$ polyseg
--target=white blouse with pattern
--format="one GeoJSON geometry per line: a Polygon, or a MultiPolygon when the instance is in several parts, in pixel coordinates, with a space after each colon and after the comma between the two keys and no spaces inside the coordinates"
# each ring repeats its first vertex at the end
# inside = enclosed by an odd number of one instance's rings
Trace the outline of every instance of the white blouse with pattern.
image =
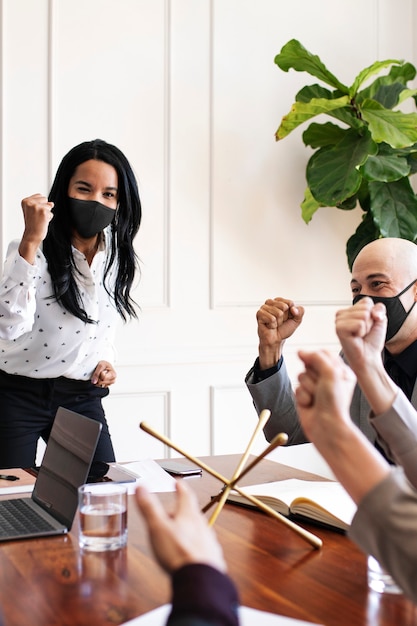
{"type": "MultiPolygon", "coordinates": [[[[98,362],[104,360],[115,363],[114,335],[120,317],[103,284],[103,279],[106,260],[106,248],[103,240],[90,266],[82,253],[73,247],[75,263],[81,274],[75,273],[83,302],[83,308],[97,324],[88,324],[75,317],[59,305],[54,298],[49,298],[53,293],[50,275],[47,268],[47,263],[41,248],[37,252],[35,265],[31,265],[18,254],[19,241],[12,241],[9,246],[0,285],[0,371],[35,378],[55,378],[61,376],[81,380],[89,380],[98,362]]],[[[111,272],[107,279],[112,285],[113,279],[111,272]]]]}

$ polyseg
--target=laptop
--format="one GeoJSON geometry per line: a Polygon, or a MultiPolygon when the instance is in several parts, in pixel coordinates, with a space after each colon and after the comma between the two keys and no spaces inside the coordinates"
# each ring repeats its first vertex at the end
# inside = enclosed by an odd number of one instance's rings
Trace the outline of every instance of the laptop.
{"type": "Polygon", "coordinates": [[[59,406],[31,496],[31,497],[12,498],[0,500],[0,541],[64,534],[70,531],[78,505],[78,487],[86,482],[102,427],[101,423],[59,406]]]}

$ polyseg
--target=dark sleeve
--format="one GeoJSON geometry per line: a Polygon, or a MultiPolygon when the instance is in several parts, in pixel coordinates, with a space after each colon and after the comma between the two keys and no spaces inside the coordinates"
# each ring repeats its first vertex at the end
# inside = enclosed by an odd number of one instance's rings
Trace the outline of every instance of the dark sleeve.
{"type": "Polygon", "coordinates": [[[211,566],[202,564],[190,564],[179,569],[172,575],[172,610],[167,622],[167,626],[238,626],[239,622],[238,615],[239,597],[235,586],[229,577],[211,566]]]}
{"type": "Polygon", "coordinates": [[[244,380],[249,381],[253,384],[256,384],[268,378],[274,374],[278,372],[281,367],[283,360],[282,355],[277,364],[265,370],[261,370],[259,366],[259,357],[257,357],[253,366],[246,376],[244,380]]]}

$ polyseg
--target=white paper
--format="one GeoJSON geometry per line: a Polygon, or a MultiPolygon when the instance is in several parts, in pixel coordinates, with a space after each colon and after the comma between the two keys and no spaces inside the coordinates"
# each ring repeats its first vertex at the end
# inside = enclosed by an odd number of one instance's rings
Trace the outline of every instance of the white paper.
{"type": "MultiPolygon", "coordinates": [[[[271,613],[266,612],[243,606],[239,608],[239,618],[241,626],[268,626],[306,626],[313,623],[307,622],[271,613]]],[[[123,624],[122,626],[164,626],[171,609],[171,605],[167,604],[123,624]]]]}
{"type": "Polygon", "coordinates": [[[312,443],[307,443],[295,445],[278,447],[271,453],[267,457],[267,459],[287,465],[302,470],[310,472],[328,479],[335,480],[336,478],[333,472],[323,457],[312,443]]]}
{"type": "Polygon", "coordinates": [[[138,485],[143,485],[149,492],[170,492],[175,491],[176,480],[169,474],[155,461],[151,459],[146,459],[125,464],[112,464],[116,467],[119,467],[131,474],[137,479],[132,483],[126,483],[129,495],[134,493],[138,485]]]}
{"type": "Polygon", "coordinates": [[[34,484],[30,484],[32,485],[24,485],[5,487],[1,487],[0,490],[0,495],[3,495],[19,493],[29,493],[33,492],[34,484]]]}

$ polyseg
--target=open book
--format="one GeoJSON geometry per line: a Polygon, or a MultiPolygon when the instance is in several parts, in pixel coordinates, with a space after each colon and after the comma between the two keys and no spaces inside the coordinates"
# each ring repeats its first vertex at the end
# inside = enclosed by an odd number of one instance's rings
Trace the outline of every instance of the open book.
{"type": "MultiPolygon", "coordinates": [[[[346,531],[349,527],[356,511],[356,505],[339,482],[331,481],[309,481],[297,479],[284,480],[242,487],[245,492],[256,497],[264,503],[285,516],[299,516],[346,531]]],[[[235,491],[230,491],[228,501],[250,506],[254,506],[252,503],[235,491]]]]}

